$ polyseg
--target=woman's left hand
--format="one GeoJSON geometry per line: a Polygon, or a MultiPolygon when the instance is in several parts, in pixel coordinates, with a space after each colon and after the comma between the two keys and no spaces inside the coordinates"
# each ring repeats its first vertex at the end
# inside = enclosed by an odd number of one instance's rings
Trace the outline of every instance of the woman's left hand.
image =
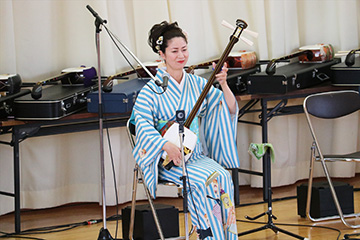
{"type": "MultiPolygon", "coordinates": [[[[216,79],[219,83],[221,86],[226,85],[227,85],[227,71],[228,73],[227,63],[224,63],[224,64],[221,71],[217,74],[215,75],[216,79]]],[[[213,61],[212,65],[213,63],[213,65],[214,70],[216,65],[213,61]]]]}

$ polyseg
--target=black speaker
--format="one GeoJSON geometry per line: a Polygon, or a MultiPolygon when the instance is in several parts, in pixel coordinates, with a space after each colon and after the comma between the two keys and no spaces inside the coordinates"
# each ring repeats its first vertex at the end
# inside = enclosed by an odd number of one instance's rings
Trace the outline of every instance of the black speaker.
{"type": "MultiPolygon", "coordinates": [[[[336,207],[332,197],[329,185],[327,181],[322,181],[318,182],[313,182],[312,189],[312,194],[310,211],[310,215],[315,218],[318,218],[331,216],[338,215],[336,207]]],[[[334,181],[333,184],[342,210],[344,214],[350,214],[354,213],[354,205],[353,188],[350,184],[338,181],[334,181]]],[[[302,217],[306,217],[306,205],[307,197],[308,185],[309,184],[305,183],[297,186],[297,196],[298,214],[302,217]]]]}
{"type": "MultiPolygon", "coordinates": [[[[149,203],[144,205],[136,205],[135,210],[135,216],[133,238],[135,240],[155,240],[160,238],[155,223],[149,203]]],[[[155,207],[163,233],[164,237],[166,238],[179,237],[179,213],[178,209],[173,206],[162,204],[155,204],[155,207]]],[[[128,239],[130,222],[131,206],[129,206],[122,209],[122,221],[123,239],[128,239]]]]}

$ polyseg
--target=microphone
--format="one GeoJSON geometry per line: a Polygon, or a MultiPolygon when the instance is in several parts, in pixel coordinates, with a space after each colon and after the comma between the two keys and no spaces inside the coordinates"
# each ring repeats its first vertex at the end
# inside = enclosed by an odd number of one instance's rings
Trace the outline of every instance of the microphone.
{"type": "Polygon", "coordinates": [[[101,24],[105,23],[106,25],[107,21],[102,19],[98,14],[98,13],[94,11],[90,5],[87,5],[86,7],[99,22],[101,24]]]}
{"type": "Polygon", "coordinates": [[[163,83],[161,85],[164,91],[166,91],[168,84],[169,79],[170,77],[169,73],[165,72],[162,77],[163,79],[163,83]]]}
{"type": "Polygon", "coordinates": [[[355,54],[357,50],[351,50],[347,55],[345,60],[345,64],[350,67],[350,66],[354,65],[355,61],[355,54]]]}
{"type": "Polygon", "coordinates": [[[102,90],[105,92],[111,92],[113,87],[113,78],[109,77],[108,76],[107,81],[106,79],[102,85],[102,90]]]}
{"type": "Polygon", "coordinates": [[[36,100],[40,99],[42,96],[42,83],[39,83],[35,84],[35,86],[33,86],[31,93],[32,98],[36,100]]]}
{"type": "Polygon", "coordinates": [[[269,75],[271,76],[275,74],[276,70],[276,62],[282,61],[284,60],[288,60],[292,58],[297,57],[305,54],[310,61],[313,57],[313,52],[310,50],[304,50],[302,51],[298,51],[289,55],[284,56],[276,59],[272,59],[267,65],[265,72],[269,75]]]}

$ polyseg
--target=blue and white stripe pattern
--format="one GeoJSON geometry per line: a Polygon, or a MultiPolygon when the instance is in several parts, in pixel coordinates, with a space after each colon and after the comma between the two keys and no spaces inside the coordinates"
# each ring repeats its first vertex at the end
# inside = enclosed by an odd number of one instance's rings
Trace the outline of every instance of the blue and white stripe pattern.
{"type": "MultiPolygon", "coordinates": [[[[233,185],[230,173],[223,168],[239,168],[239,162],[236,145],[237,119],[231,117],[222,93],[219,89],[212,87],[205,99],[198,114],[200,125],[200,131],[203,131],[204,140],[207,150],[203,149],[199,141],[186,165],[191,188],[188,197],[188,204],[192,222],[198,229],[206,230],[210,227],[213,237],[205,239],[237,239],[237,233],[233,200],[233,185]],[[209,177],[216,172],[218,176],[209,182],[209,177]],[[208,152],[210,156],[205,156],[202,152],[208,152]],[[195,207],[191,199],[195,201],[195,207]]],[[[181,186],[182,168],[174,166],[169,172],[157,164],[163,152],[162,148],[166,141],[159,135],[158,121],[174,121],[176,110],[185,110],[186,117],[190,113],[206,83],[206,79],[184,72],[184,87],[181,92],[176,83],[170,80],[166,92],[160,95],[156,94],[146,85],[138,95],[133,111],[136,125],[136,145],[133,151],[135,159],[144,172],[144,179],[151,193],[155,197],[157,181],[158,177],[175,182],[181,186]]],[[[163,90],[151,81],[149,84],[151,88],[158,92],[163,90]]],[[[165,69],[158,69],[157,78],[161,79],[165,69]]],[[[196,117],[191,127],[197,128],[198,124],[196,117]]]]}

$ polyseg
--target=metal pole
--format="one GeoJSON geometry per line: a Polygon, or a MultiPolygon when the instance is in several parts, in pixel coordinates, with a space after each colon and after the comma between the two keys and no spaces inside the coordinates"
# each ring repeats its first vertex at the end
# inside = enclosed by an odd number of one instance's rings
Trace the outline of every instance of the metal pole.
{"type": "Polygon", "coordinates": [[[185,160],[183,143],[184,137],[184,130],[185,116],[185,112],[182,110],[178,110],[176,113],[176,119],[179,124],[179,133],[180,145],[182,160],[182,175],[181,179],[183,182],[183,210],[184,214],[185,234],[185,239],[187,240],[189,239],[188,218],[188,209],[187,194],[187,190],[186,183],[187,185],[186,176],[186,171],[185,160]]]}

